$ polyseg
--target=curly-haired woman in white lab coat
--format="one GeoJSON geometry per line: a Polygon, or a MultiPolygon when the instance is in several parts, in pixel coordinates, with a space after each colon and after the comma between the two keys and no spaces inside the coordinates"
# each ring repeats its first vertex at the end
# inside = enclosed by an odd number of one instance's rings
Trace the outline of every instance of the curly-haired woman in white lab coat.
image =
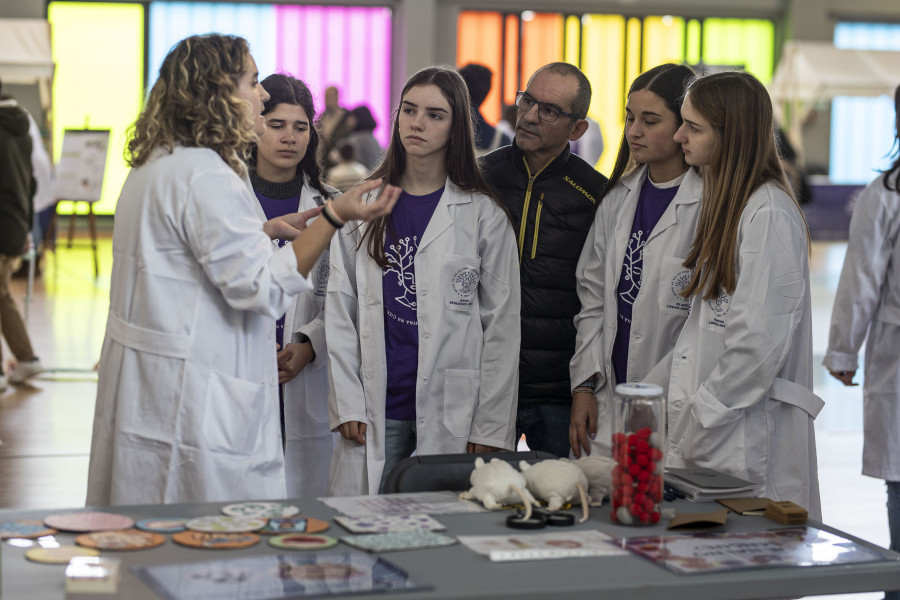
{"type": "Polygon", "coordinates": [[[810,516],[820,517],[820,505],[813,420],[824,403],[812,393],[812,339],[808,258],[809,240],[806,222],[787,182],[775,146],[771,99],[759,80],[746,72],[724,72],[701,77],[690,84],[681,110],[684,122],[674,138],[682,145],[687,163],[700,167],[704,186],[696,235],[685,265],[694,271],[682,294],[691,301],[691,312],[671,355],[671,371],[668,382],[668,466],[713,468],[760,484],[759,495],[775,500],[790,500],[808,509],[810,516]]]}
{"type": "Polygon", "coordinates": [[[214,34],[185,38],[170,50],[130,138],[127,155],[131,168],[116,207],[109,317],[101,355],[88,482],[87,505],[199,502],[285,498],[285,474],[279,431],[274,324],[297,293],[309,287],[306,277],[343,219],[373,218],[389,211],[400,190],[386,186],[381,204],[360,204],[361,194],[377,185],[378,181],[337,199],[298,236],[289,223],[301,224],[309,216],[301,213],[262,224],[255,210],[256,201],[246,180],[245,155],[265,126],[260,114],[268,95],[258,81],[257,67],[243,38],[214,34]],[[276,251],[270,238],[297,237],[290,245],[276,251]]]}
{"type": "Polygon", "coordinates": [[[571,381],[580,383],[574,386],[570,428],[570,444],[574,455],[591,454],[593,449],[608,457],[610,453],[613,390],[618,382],[641,381],[671,349],[688,315],[689,301],[679,295],[691,272],[683,264],[691,245],[700,208],[701,181],[698,173],[685,162],[681,147],[673,138],[681,123],[680,106],[685,87],[695,73],[685,65],[662,64],[638,76],[628,90],[625,127],[617,159],[577,267],[578,292],[582,307],[575,320],[577,330],[576,351],[570,363],[571,381]]]}
{"type": "Polygon", "coordinates": [[[404,189],[392,216],[337,235],[331,249],[331,273],[326,301],[329,360],[334,394],[330,401],[331,426],[341,432],[333,457],[329,490],[334,495],[377,494],[394,463],[413,454],[459,453],[513,448],[517,399],[520,295],[516,242],[507,214],[483,180],[475,158],[468,92],[460,74],[447,67],[430,67],[413,75],[404,88],[386,156],[374,175],[404,189]]]}
{"type": "MultiPolygon", "coordinates": [[[[864,419],[863,474],[885,480],[888,492],[888,515],[892,550],[900,552],[900,352],[900,211],[900,118],[895,123],[896,154],[892,166],[868,185],[858,199],[851,218],[849,241],[833,309],[828,348],[823,363],[834,377],[850,386],[858,368],[858,354],[865,338],[864,419]]],[[[900,116],[900,85],[894,95],[896,115],[900,116]]],[[[900,592],[886,592],[887,600],[900,600],[900,592]]]]}

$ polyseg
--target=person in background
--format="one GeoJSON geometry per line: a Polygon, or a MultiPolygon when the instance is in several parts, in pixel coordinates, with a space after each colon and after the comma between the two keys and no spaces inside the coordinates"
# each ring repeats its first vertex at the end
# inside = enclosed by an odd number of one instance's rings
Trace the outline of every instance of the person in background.
{"type": "Polygon", "coordinates": [[[580,382],[573,389],[569,444],[575,457],[592,453],[592,448],[609,457],[614,388],[617,383],[641,381],[671,350],[688,315],[689,301],[679,295],[691,274],[683,265],[694,238],[702,187],[699,174],[685,162],[683,151],[673,137],[682,123],[680,109],[685,87],[695,73],[686,65],[662,64],[636,77],[628,92],[624,130],[618,156],[578,264],[577,277],[581,310],[574,320],[577,331],[576,350],[570,364],[571,382],[580,382]]]}
{"type": "MultiPolygon", "coordinates": [[[[890,549],[900,552],[900,352],[900,202],[900,85],[894,95],[896,117],[894,127],[896,148],[892,165],[865,188],[856,202],[850,224],[847,252],[837,290],[832,314],[828,347],[823,363],[833,377],[850,387],[858,369],[858,353],[865,339],[864,417],[863,474],[885,480],[887,491],[887,509],[890,533],[890,549]]],[[[885,600],[900,600],[900,591],[885,592],[885,600]]]]}
{"type": "Polygon", "coordinates": [[[247,155],[266,128],[260,112],[269,96],[258,82],[258,71],[244,38],[211,34],[186,38],[175,45],[163,61],[158,78],[130,135],[126,155],[131,168],[116,205],[109,314],[100,362],[88,480],[87,505],[203,502],[285,498],[286,490],[278,411],[275,320],[287,310],[296,294],[312,286],[306,278],[344,220],[370,219],[388,213],[400,191],[387,185],[376,202],[361,204],[362,195],[381,184],[375,180],[312,211],[261,223],[246,172],[247,155]],[[271,239],[293,238],[292,244],[276,250],[271,239]],[[324,218],[305,223],[320,212],[324,218]]]}
{"type": "Polygon", "coordinates": [[[520,300],[514,235],[506,213],[477,169],[467,89],[459,73],[447,67],[429,67],[414,74],[404,86],[384,161],[373,175],[404,189],[392,215],[342,234],[332,243],[332,267],[326,302],[328,340],[333,388],[330,404],[331,426],[341,432],[333,460],[329,491],[331,495],[363,495],[382,491],[388,474],[397,462],[411,455],[493,451],[514,448],[520,300]]]}
{"type": "Polygon", "coordinates": [[[511,138],[487,122],[482,114],[480,109],[491,89],[493,73],[488,67],[475,63],[470,63],[457,70],[465,81],[469,92],[474,120],[474,125],[476,152],[479,156],[511,143],[511,138]]]}
{"type": "MultiPolygon", "coordinates": [[[[23,319],[10,292],[10,281],[30,243],[29,232],[33,224],[34,210],[33,200],[37,187],[32,164],[32,142],[29,132],[29,116],[13,99],[0,100],[0,329],[16,361],[7,375],[0,353],[0,392],[4,391],[10,383],[19,384],[44,371],[40,361],[34,353],[23,319]]],[[[0,94],[2,94],[2,82],[0,82],[0,94]]]]}
{"type": "Polygon", "coordinates": [[[337,87],[330,86],[325,89],[324,98],[325,108],[315,124],[319,131],[322,146],[320,150],[322,163],[327,169],[335,163],[330,156],[331,152],[337,145],[351,130],[350,123],[345,119],[349,112],[339,104],[339,92],[337,87]]]}
{"type": "Polygon", "coordinates": [[[341,145],[345,142],[353,144],[355,151],[355,160],[364,165],[368,173],[373,171],[381,161],[384,151],[374,136],[374,130],[377,124],[368,107],[362,104],[349,111],[346,117],[349,121],[348,128],[349,132],[338,145],[338,152],[341,145]]]}
{"type": "Polygon", "coordinates": [[[683,122],[674,139],[681,144],[687,163],[701,169],[703,192],[696,234],[684,266],[692,272],[680,295],[690,302],[690,314],[669,355],[645,380],[667,385],[668,430],[666,456],[667,467],[710,468],[760,484],[756,495],[778,501],[791,501],[807,509],[811,518],[821,518],[813,420],[824,404],[813,392],[811,305],[809,279],[809,236],[804,217],[787,181],[776,148],[771,100],[764,86],[747,72],[720,72],[695,79],[689,86],[681,108],[683,122]]]}
{"type": "Polygon", "coordinates": [[[517,440],[524,432],[529,449],[549,452],[557,456],[568,456],[572,383],[569,377],[569,363],[575,351],[576,332],[573,320],[581,307],[576,289],[576,266],[594,217],[606,178],[569,150],[569,142],[582,136],[588,125],[584,119],[591,99],[590,83],[579,69],[566,63],[553,63],[538,70],[529,80],[526,90],[517,93],[516,135],[512,144],[485,155],[482,159],[484,175],[498,192],[511,214],[517,236],[522,294],[517,440]]]}
{"type": "MultiPolygon", "coordinates": [[[[333,436],[328,425],[327,401],[329,391],[324,316],[325,291],[329,268],[329,258],[327,249],[311,268],[310,287],[298,294],[292,304],[276,323],[277,360],[287,489],[288,497],[324,496],[327,490],[328,466],[333,449],[333,436]]],[[[336,189],[324,185],[318,160],[318,134],[312,124],[315,117],[313,98],[305,83],[288,75],[274,73],[261,82],[269,97],[262,110],[266,127],[257,144],[251,160],[250,179],[258,202],[263,222],[293,213],[315,209],[338,195],[336,189]]],[[[279,247],[287,245],[288,239],[275,239],[279,247]]]]}
{"type": "Polygon", "coordinates": [[[370,171],[362,164],[355,159],[356,151],[354,144],[348,141],[343,141],[338,149],[340,159],[338,163],[329,170],[327,178],[328,184],[342,192],[351,188],[367,177],[370,171]]]}

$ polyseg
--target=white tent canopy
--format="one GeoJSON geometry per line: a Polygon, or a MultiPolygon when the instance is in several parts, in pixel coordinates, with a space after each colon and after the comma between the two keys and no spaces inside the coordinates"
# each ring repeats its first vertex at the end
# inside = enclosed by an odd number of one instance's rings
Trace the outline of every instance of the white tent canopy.
{"type": "Polygon", "coordinates": [[[51,83],[54,73],[54,66],[51,50],[50,27],[48,22],[43,19],[5,18],[0,20],[0,80],[6,83],[23,85],[36,84],[40,87],[41,103],[45,108],[49,107],[51,83]]]}
{"type": "Polygon", "coordinates": [[[836,96],[878,96],[884,94],[892,96],[900,80],[900,51],[886,51],[839,49],[829,42],[802,42],[792,41],[784,44],[782,55],[769,88],[773,101],[808,103],[827,101],[836,96]]]}

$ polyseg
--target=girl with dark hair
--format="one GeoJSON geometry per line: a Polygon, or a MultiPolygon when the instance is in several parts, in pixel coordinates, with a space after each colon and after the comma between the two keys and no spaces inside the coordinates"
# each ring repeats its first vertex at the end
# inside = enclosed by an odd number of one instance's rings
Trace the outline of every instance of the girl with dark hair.
{"type": "MultiPolygon", "coordinates": [[[[670,372],[661,377],[668,385],[667,466],[709,468],[758,483],[757,495],[777,501],[791,501],[807,509],[811,518],[821,518],[813,420],[824,404],[813,392],[811,305],[809,279],[809,236],[804,217],[786,179],[775,143],[772,102],[765,88],[754,76],[744,72],[723,72],[700,77],[690,84],[680,111],[684,121],[676,136],[688,163],[699,168],[703,179],[702,202],[695,237],[684,266],[692,270],[681,294],[691,305],[690,314],[670,356],[670,372]]],[[[647,378],[657,384],[656,371],[647,378]]]]}
{"type": "MultiPolygon", "coordinates": [[[[333,446],[327,415],[328,380],[327,355],[324,326],[324,303],[329,264],[327,249],[312,268],[311,288],[300,293],[284,315],[276,322],[277,364],[288,497],[321,496],[327,492],[328,464],[333,446]]],[[[312,95],[305,83],[288,75],[274,73],[261,82],[269,95],[262,112],[267,130],[260,136],[252,155],[250,178],[264,221],[291,213],[314,209],[340,194],[322,182],[317,150],[320,140],[314,126],[315,112],[312,95]]],[[[288,240],[275,240],[280,247],[288,240]]]]}
{"type": "Polygon", "coordinates": [[[246,179],[249,150],[266,128],[260,113],[269,96],[259,83],[256,64],[243,37],[211,34],[186,38],[175,45],[163,61],[158,78],[129,136],[126,157],[131,168],[116,205],[109,315],[100,361],[88,480],[87,505],[231,501],[286,498],[284,463],[278,430],[274,320],[287,309],[295,295],[310,287],[308,275],[344,219],[369,219],[388,213],[400,190],[387,185],[376,203],[361,203],[362,195],[379,185],[374,180],[318,209],[326,218],[306,223],[315,213],[297,213],[261,223],[246,179]],[[274,249],[272,238],[294,238],[285,248],[274,249]]]}
{"type": "Polygon", "coordinates": [[[577,267],[577,288],[582,308],[575,320],[577,330],[576,351],[569,365],[574,386],[570,428],[570,444],[575,457],[592,453],[592,446],[609,457],[614,385],[641,380],[669,353],[688,314],[689,302],[679,295],[691,272],[682,265],[691,247],[700,206],[701,181],[697,172],[689,167],[674,136],[681,124],[680,107],[686,85],[695,73],[686,65],[662,64],[638,76],[631,85],[627,98],[625,126],[616,162],[577,267]]]}
{"type": "MultiPolygon", "coordinates": [[[[895,89],[894,159],[892,165],[865,188],[856,202],[851,220],[847,252],[837,290],[831,322],[828,349],[823,362],[833,376],[846,385],[857,385],[852,382],[858,368],[858,353],[865,339],[864,421],[863,474],[885,480],[888,498],[887,504],[891,550],[900,551],[900,424],[900,324],[900,85],[895,89]]],[[[900,590],[885,593],[885,600],[900,600],[900,590]]]]}
{"type": "Polygon", "coordinates": [[[377,220],[338,236],[331,247],[333,260],[326,301],[329,354],[334,393],[329,403],[332,428],[339,429],[328,492],[338,495],[373,494],[383,489],[385,478],[397,461],[413,454],[456,453],[514,448],[519,336],[519,279],[516,242],[506,213],[487,186],[476,163],[468,92],[460,75],[448,67],[431,67],[414,74],[404,87],[385,158],[374,175],[404,189],[392,217],[377,220]]]}

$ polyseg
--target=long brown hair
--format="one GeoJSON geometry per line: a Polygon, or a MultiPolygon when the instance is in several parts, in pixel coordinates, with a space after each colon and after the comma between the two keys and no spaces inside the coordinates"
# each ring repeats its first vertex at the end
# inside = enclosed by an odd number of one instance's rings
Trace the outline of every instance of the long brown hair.
{"type": "MultiPolygon", "coordinates": [[[[680,109],[683,100],[685,87],[695,76],[694,72],[689,66],[666,63],[652,68],[638,76],[633,82],[628,91],[629,98],[635,92],[646,90],[652,92],[663,100],[667,108],[673,112],[680,127],[682,120],[680,109]]],[[[610,192],[625,173],[629,172],[637,166],[631,154],[630,146],[623,129],[620,145],[613,171],[604,187],[603,193],[604,197],[610,192]]]]}
{"type": "MultiPolygon", "coordinates": [[[[736,263],[739,221],[750,197],[758,188],[769,182],[776,184],[792,199],[801,218],[805,220],[788,183],[776,149],[772,104],[766,88],[753,76],[745,72],[721,72],[697,78],[688,86],[687,93],[692,107],[710,123],[715,136],[715,142],[708,165],[701,167],[703,182],[702,202],[695,238],[684,266],[694,270],[690,281],[680,294],[685,297],[701,294],[704,300],[715,298],[722,290],[733,294],[737,283],[736,263]]],[[[809,248],[809,236],[807,227],[807,243],[809,248]]]]}
{"type": "MultiPolygon", "coordinates": [[[[489,197],[506,212],[505,206],[500,202],[480,171],[475,152],[472,118],[468,92],[464,80],[455,69],[445,66],[434,66],[422,69],[409,78],[401,94],[401,101],[413,87],[421,85],[436,85],[441,91],[451,108],[452,120],[450,139],[446,157],[446,172],[451,182],[464,191],[481,193],[489,197]]],[[[380,164],[371,175],[370,179],[383,178],[385,183],[399,186],[406,167],[406,152],[399,134],[399,107],[394,113],[391,140],[380,164]]],[[[368,254],[382,269],[389,266],[384,250],[385,233],[391,218],[386,216],[371,221],[359,245],[360,247],[368,237],[368,254]]]]}
{"type": "Polygon", "coordinates": [[[125,156],[127,164],[135,168],[145,163],[157,148],[163,148],[169,152],[177,145],[188,147],[203,147],[212,149],[240,176],[246,172],[245,162],[251,146],[256,140],[251,116],[246,108],[246,102],[236,97],[239,79],[246,71],[250,57],[248,42],[239,36],[209,34],[189,37],[177,43],[163,61],[158,78],[150,92],[144,109],[130,130],[125,156]]]}

